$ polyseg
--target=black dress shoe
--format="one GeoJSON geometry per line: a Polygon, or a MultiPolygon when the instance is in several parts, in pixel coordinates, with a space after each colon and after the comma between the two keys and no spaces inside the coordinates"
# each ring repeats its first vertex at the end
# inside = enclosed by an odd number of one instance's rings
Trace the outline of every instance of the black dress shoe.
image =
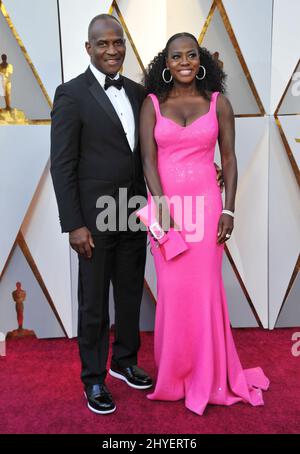
{"type": "Polygon", "coordinates": [[[137,389],[147,389],[151,387],[153,383],[151,377],[148,376],[143,370],[139,368],[135,365],[127,367],[121,367],[113,363],[109,371],[109,374],[114,377],[124,381],[131,387],[137,389]]]}
{"type": "Polygon", "coordinates": [[[117,409],[112,399],[112,397],[107,387],[103,384],[89,385],[85,386],[85,396],[88,402],[87,407],[93,412],[99,414],[108,414],[112,413],[117,409]]]}

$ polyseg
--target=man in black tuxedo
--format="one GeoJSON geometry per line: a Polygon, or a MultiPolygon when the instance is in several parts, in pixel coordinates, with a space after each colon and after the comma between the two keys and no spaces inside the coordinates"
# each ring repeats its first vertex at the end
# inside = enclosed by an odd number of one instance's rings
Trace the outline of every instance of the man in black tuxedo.
{"type": "Polygon", "coordinates": [[[125,381],[129,386],[138,389],[145,389],[152,386],[152,380],[137,364],[137,353],[140,345],[139,330],[140,303],[142,298],[146,252],[146,233],[142,231],[98,231],[96,220],[100,210],[96,206],[97,199],[104,195],[111,195],[120,209],[124,208],[131,196],[147,196],[141,163],[138,134],[139,111],[145,95],[142,86],[119,74],[125,55],[125,42],[122,28],[118,20],[104,13],[96,17],[90,22],[86,49],[92,61],[85,73],[70,81],[59,86],[56,91],[52,115],[51,144],[51,173],[56,194],[62,231],[69,232],[70,245],[79,255],[79,281],[78,298],[79,302],[78,339],[82,370],[81,374],[89,409],[98,414],[112,413],[116,408],[111,395],[105,384],[109,342],[109,310],[108,305],[110,280],[113,285],[115,308],[115,339],[113,345],[113,354],[109,372],[113,376],[125,381]],[[127,198],[118,197],[120,187],[127,189],[127,198]]]}

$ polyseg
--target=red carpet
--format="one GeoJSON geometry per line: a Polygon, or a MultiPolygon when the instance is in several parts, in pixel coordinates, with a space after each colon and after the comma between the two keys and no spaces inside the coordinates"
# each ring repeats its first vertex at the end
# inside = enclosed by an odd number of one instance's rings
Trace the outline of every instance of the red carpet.
{"type": "MultiPolygon", "coordinates": [[[[234,329],[234,335],[242,363],[245,368],[256,366],[261,366],[271,381],[270,390],[264,393],[265,407],[253,407],[240,403],[230,407],[209,406],[203,416],[198,416],[185,409],[183,401],[173,402],[150,402],[145,397],[146,391],[131,390],[125,383],[109,377],[107,382],[117,405],[117,411],[111,415],[102,416],[94,415],[87,409],[79,376],[80,370],[76,340],[20,340],[7,342],[7,358],[0,357],[0,434],[23,433],[66,433],[147,434],[240,433],[244,434],[255,433],[300,433],[300,356],[294,357],[291,352],[292,343],[291,339],[292,333],[300,330],[294,328],[269,331],[258,329],[234,329]]],[[[139,364],[154,376],[155,372],[153,364],[153,333],[143,333],[139,364]]]]}

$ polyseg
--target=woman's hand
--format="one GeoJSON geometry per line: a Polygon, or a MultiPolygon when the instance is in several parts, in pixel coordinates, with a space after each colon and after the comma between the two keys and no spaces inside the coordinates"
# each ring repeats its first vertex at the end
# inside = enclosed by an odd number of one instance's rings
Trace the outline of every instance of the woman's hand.
{"type": "Polygon", "coordinates": [[[175,222],[170,213],[168,206],[159,204],[158,215],[158,222],[165,232],[172,228],[179,230],[179,227],[175,222]]]}
{"type": "Polygon", "coordinates": [[[224,186],[224,181],[223,172],[221,168],[215,163],[214,164],[216,170],[217,176],[216,175],[217,183],[220,188],[221,193],[223,192],[224,186]]]}
{"type": "Polygon", "coordinates": [[[221,214],[218,225],[217,242],[218,244],[222,244],[230,238],[232,231],[234,227],[234,218],[231,216],[227,214],[221,214]]]}

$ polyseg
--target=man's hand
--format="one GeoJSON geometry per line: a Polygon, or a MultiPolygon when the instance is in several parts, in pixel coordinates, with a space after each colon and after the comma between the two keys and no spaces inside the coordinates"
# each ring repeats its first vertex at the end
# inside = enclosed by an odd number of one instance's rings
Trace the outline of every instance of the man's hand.
{"type": "Polygon", "coordinates": [[[214,164],[216,169],[217,175],[216,180],[217,178],[217,183],[220,188],[221,192],[223,192],[224,184],[223,173],[221,168],[215,163],[214,164]]]}
{"type": "Polygon", "coordinates": [[[89,230],[85,227],[81,227],[70,232],[69,235],[69,241],[72,248],[79,254],[86,258],[91,258],[92,256],[92,249],[90,249],[95,247],[92,236],[89,230]]]}

